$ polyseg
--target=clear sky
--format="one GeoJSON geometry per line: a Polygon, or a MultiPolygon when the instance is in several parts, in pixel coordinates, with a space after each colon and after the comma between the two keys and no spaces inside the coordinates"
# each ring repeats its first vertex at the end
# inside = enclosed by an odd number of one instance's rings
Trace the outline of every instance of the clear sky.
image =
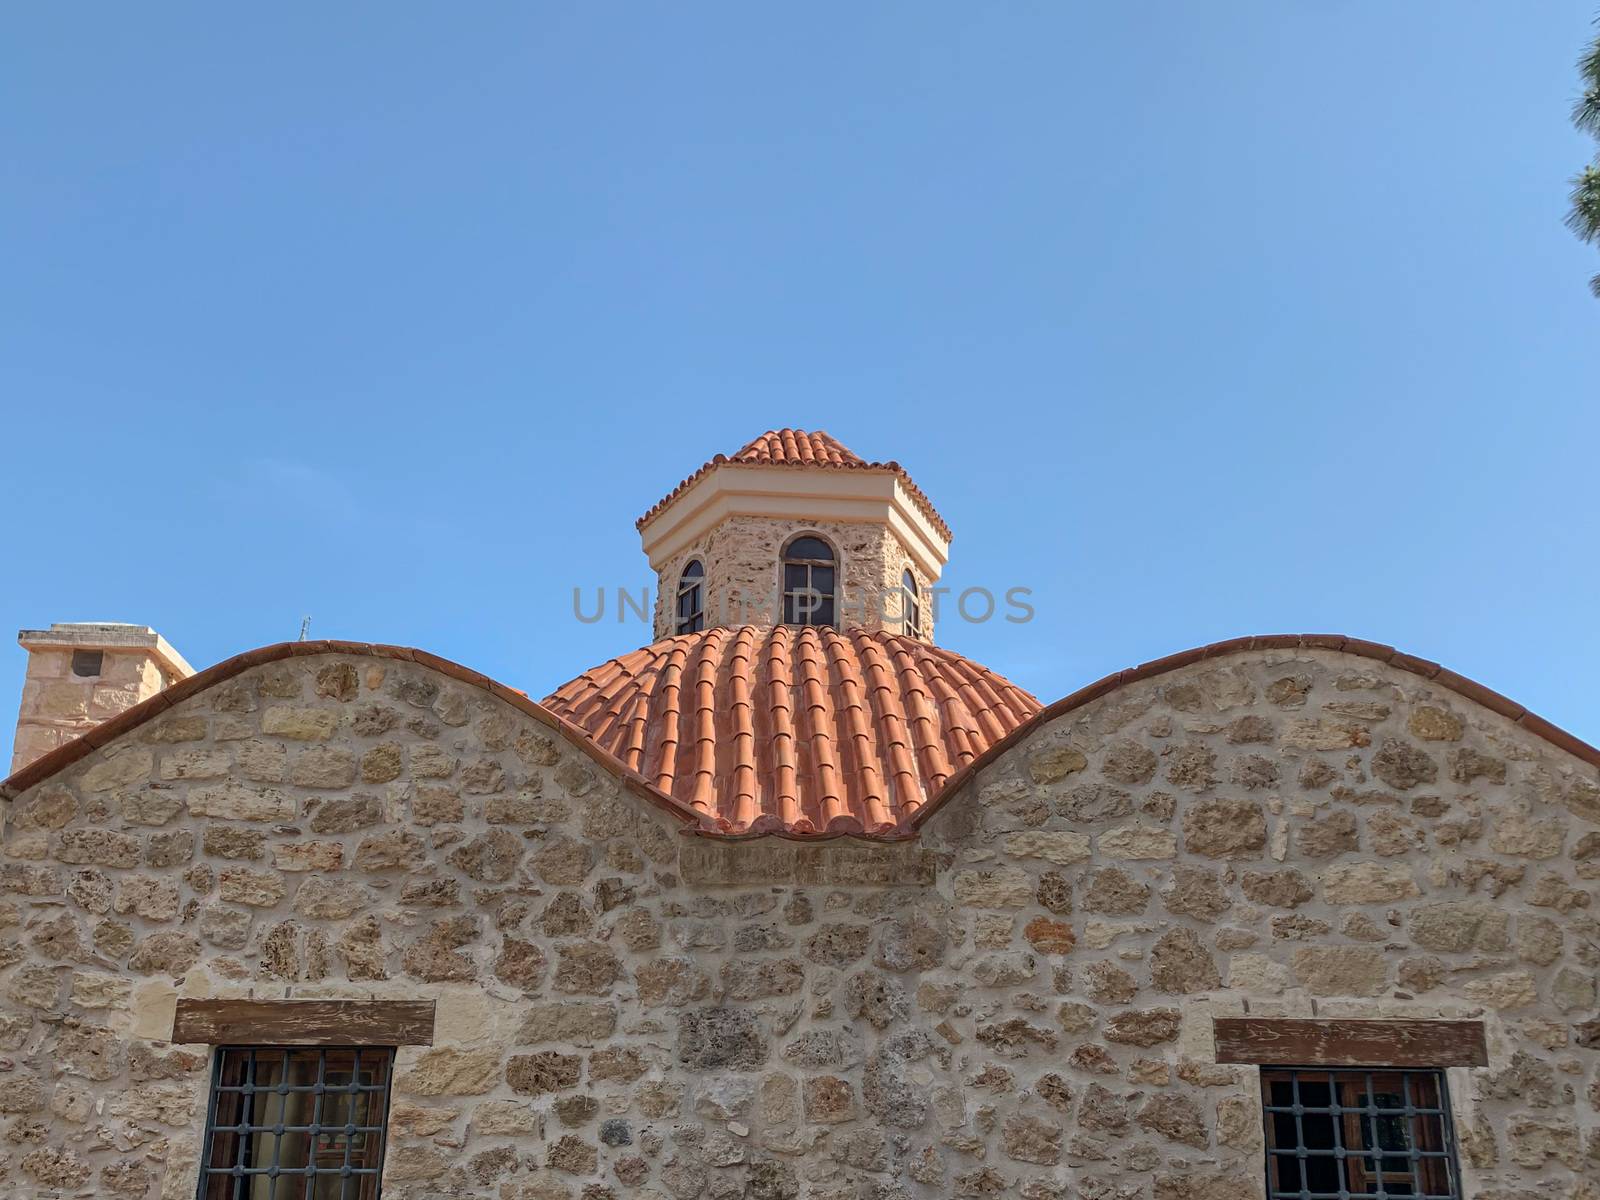
{"type": "MultiPolygon", "coordinates": [[[[8,551],[0,630],[98,618],[150,623],[199,666],[298,634],[418,645],[540,695],[587,667],[650,639],[644,626],[574,620],[571,589],[649,583],[632,520],[704,460],[776,425],[827,429],[864,456],[904,462],[956,530],[947,583],[1034,589],[1031,624],[943,622],[941,640],[1052,700],[1110,671],[1224,636],[1329,630],[1393,643],[1485,682],[1589,740],[1599,740],[1595,457],[1600,423],[1600,305],[1585,289],[1600,260],[1562,228],[1567,182],[1594,150],[1566,121],[1597,0],[750,4],[740,3],[11,6],[0,37],[0,358],[8,551]]],[[[0,647],[0,711],[13,712],[25,655],[0,647]]]]}

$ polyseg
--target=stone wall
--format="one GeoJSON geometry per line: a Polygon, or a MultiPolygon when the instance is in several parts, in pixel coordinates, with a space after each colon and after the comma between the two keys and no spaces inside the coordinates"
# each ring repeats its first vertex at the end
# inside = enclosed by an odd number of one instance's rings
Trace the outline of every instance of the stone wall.
{"type": "Polygon", "coordinates": [[[933,623],[929,591],[933,581],[915,564],[896,535],[884,524],[865,522],[817,522],[803,526],[787,521],[754,517],[730,517],[659,572],[655,625],[657,639],[672,635],[677,589],[683,568],[693,559],[700,559],[706,570],[707,624],[771,626],[775,612],[771,603],[778,590],[780,554],[787,541],[801,533],[818,533],[834,547],[839,558],[839,578],[848,596],[859,597],[868,620],[841,619],[841,625],[899,633],[902,627],[898,597],[903,570],[911,569],[923,595],[923,640],[933,641],[933,623]],[[884,607],[877,598],[886,594],[894,598],[884,607]]]}
{"type": "Polygon", "coordinates": [[[16,1196],[193,1196],[210,1048],[167,1044],[177,996],[435,998],[435,1046],[399,1050],[384,1193],[391,1200],[477,1195],[519,1200],[792,1200],[905,1200],[994,1195],[1040,1200],[1232,1200],[1262,1195],[1255,1072],[1214,1064],[1211,1014],[1481,1015],[1489,1026],[1491,1067],[1450,1072],[1463,1160],[1476,1200],[1595,1200],[1600,1164],[1600,1023],[1596,1022],[1600,793],[1594,770],[1458,696],[1370,662],[1331,654],[1254,654],[1132,685],[1047,724],[982,771],[909,843],[714,842],[690,836],[533,718],[479,689],[406,661],[319,654],[256,667],[183,701],[11,802],[0,865],[0,1171],[16,1196]]]}
{"type": "Polygon", "coordinates": [[[1210,1026],[1214,1015],[1482,1018],[1488,1030],[1490,1069],[1448,1072],[1468,1196],[1481,1200],[1600,1197],[1600,924],[1593,904],[1600,876],[1600,788],[1596,772],[1497,715],[1417,676],[1339,653],[1262,651],[1131,685],[1052,722],[994,762],[929,822],[923,841],[952,863],[947,888],[960,924],[944,971],[924,976],[918,1003],[957,1056],[975,1044],[993,1049],[961,1074],[963,1105],[989,1126],[984,1163],[949,1164],[961,1189],[987,1171],[996,1190],[1019,1187],[1042,1166],[1067,1165],[1082,1197],[1228,1200],[1262,1195],[1262,1117],[1255,1069],[1216,1066],[1210,1026]]]}

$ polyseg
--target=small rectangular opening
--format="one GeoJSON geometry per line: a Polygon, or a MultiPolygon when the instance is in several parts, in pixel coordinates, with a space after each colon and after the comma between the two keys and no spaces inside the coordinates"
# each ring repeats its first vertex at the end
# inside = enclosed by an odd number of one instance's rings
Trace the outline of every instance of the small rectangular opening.
{"type": "Polygon", "coordinates": [[[380,1196],[393,1047],[312,1047],[238,1046],[218,1049],[205,1132],[198,1200],[376,1200],[380,1196]]]}
{"type": "Polygon", "coordinates": [[[1263,1068],[1261,1078],[1267,1148],[1268,1196],[1273,1200],[1358,1200],[1363,1197],[1459,1200],[1461,1194],[1447,1091],[1442,1072],[1422,1070],[1327,1070],[1296,1068],[1263,1068]]]}
{"type": "Polygon", "coordinates": [[[72,671],[74,675],[82,677],[98,677],[102,672],[104,652],[100,650],[74,650],[72,658],[72,671]]]}

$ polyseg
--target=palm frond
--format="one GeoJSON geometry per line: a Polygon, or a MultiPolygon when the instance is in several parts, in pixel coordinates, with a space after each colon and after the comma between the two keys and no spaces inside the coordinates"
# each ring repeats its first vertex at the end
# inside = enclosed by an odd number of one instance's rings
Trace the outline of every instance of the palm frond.
{"type": "MultiPolygon", "coordinates": [[[[1566,223],[1573,233],[1586,242],[1600,241],[1600,159],[1572,179],[1571,204],[1566,223]]],[[[1572,121],[1578,129],[1600,138],[1600,37],[1584,50],[1578,64],[1583,90],[1572,111],[1572,121]]],[[[1590,290],[1600,299],[1600,274],[1590,280],[1590,290]]]]}
{"type": "Polygon", "coordinates": [[[1594,241],[1600,237],[1600,165],[1591,165],[1575,178],[1570,196],[1571,206],[1566,222],[1571,231],[1584,241],[1594,241]]]}
{"type": "Polygon", "coordinates": [[[1571,115],[1572,122],[1580,130],[1600,138],[1600,80],[1589,86],[1574,104],[1571,115]]]}
{"type": "Polygon", "coordinates": [[[1600,85],[1600,37],[1586,49],[1580,58],[1578,65],[1580,76],[1587,84],[1600,85]]]}
{"type": "Polygon", "coordinates": [[[1572,121],[1579,129],[1600,137],[1600,37],[1584,50],[1577,64],[1582,92],[1572,111],[1572,121]]]}

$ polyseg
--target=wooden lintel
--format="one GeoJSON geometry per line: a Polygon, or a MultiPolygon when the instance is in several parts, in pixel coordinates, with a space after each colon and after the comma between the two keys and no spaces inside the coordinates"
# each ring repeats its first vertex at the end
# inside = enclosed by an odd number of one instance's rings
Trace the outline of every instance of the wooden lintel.
{"type": "Polygon", "coordinates": [[[1251,1018],[1213,1018],[1218,1062],[1288,1066],[1433,1068],[1488,1065],[1483,1023],[1479,1021],[1410,1019],[1344,1020],[1251,1018]]]}
{"type": "Polygon", "coordinates": [[[436,1004],[426,1001],[178,999],[171,1041],[183,1044],[295,1046],[377,1046],[432,1045],[436,1004]]]}

